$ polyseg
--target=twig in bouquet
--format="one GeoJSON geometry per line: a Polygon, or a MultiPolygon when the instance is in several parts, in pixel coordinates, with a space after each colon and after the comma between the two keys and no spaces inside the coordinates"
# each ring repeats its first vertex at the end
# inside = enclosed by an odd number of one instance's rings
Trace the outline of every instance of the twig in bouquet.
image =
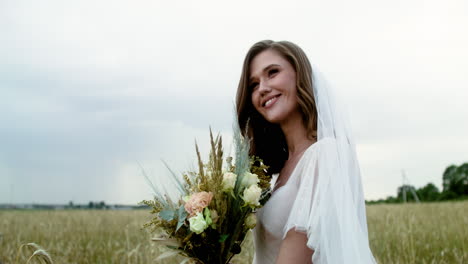
{"type": "MultiPolygon", "coordinates": [[[[234,172],[239,178],[236,183],[235,189],[237,192],[239,188],[244,176],[244,172],[249,171],[250,167],[250,142],[248,137],[243,137],[239,127],[238,122],[234,122],[233,128],[234,132],[235,157],[235,163],[234,167],[235,171],[234,172]]],[[[248,131],[249,121],[248,119],[245,130],[248,131]]]]}
{"type": "Polygon", "coordinates": [[[221,172],[222,170],[223,158],[222,141],[222,137],[218,134],[214,140],[213,134],[211,128],[210,129],[210,138],[211,148],[210,167],[213,172],[221,172]]]}
{"type": "Polygon", "coordinates": [[[201,156],[198,146],[197,142],[195,140],[195,146],[197,155],[199,171],[199,182],[196,182],[196,185],[198,189],[195,191],[200,191],[206,184],[206,177],[204,171],[204,165],[201,156]]]}
{"type": "Polygon", "coordinates": [[[154,198],[158,200],[158,202],[162,204],[164,207],[168,207],[168,203],[163,199],[159,199],[160,197],[164,197],[164,195],[155,187],[153,183],[150,179],[146,172],[141,164],[137,161],[137,165],[138,164],[147,183],[151,188],[155,194],[154,198]]]}
{"type": "Polygon", "coordinates": [[[222,190],[223,172],[222,165],[223,167],[223,157],[222,138],[219,134],[214,138],[210,127],[210,138],[211,148],[210,157],[208,165],[208,168],[211,173],[210,182],[211,189],[214,194],[213,201],[215,203],[215,207],[217,211],[218,216],[218,225],[222,225],[224,221],[224,216],[226,215],[227,209],[229,203],[226,202],[225,195],[222,190]]]}
{"type": "Polygon", "coordinates": [[[176,247],[177,248],[181,246],[181,244],[177,239],[173,238],[169,238],[169,237],[165,235],[161,235],[160,237],[155,237],[151,239],[153,242],[157,242],[162,244],[168,246],[176,247]]]}
{"type": "MultiPolygon", "coordinates": [[[[187,195],[187,191],[184,187],[178,176],[169,166],[165,161],[161,159],[161,160],[172,175],[174,180],[175,180],[180,191],[182,195],[187,195]]],[[[165,189],[166,193],[169,193],[166,191],[165,189]]]]}
{"type": "Polygon", "coordinates": [[[183,176],[183,178],[184,180],[187,185],[187,189],[190,190],[193,188],[193,182],[191,178],[193,178],[193,175],[188,176],[190,175],[188,173],[184,173],[183,176]]]}

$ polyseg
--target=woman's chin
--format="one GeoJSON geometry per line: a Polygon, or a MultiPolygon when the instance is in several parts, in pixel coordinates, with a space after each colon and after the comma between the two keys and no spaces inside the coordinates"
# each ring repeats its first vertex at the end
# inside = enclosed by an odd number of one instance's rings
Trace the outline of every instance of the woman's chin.
{"type": "Polygon", "coordinates": [[[280,124],[283,119],[284,118],[282,118],[278,116],[273,116],[273,115],[271,116],[266,116],[265,118],[269,123],[276,124],[280,124]]]}
{"type": "Polygon", "coordinates": [[[291,111],[283,111],[283,109],[281,109],[281,111],[276,112],[274,111],[268,112],[262,116],[270,123],[276,124],[280,125],[286,121],[293,119],[297,119],[296,116],[301,114],[297,111],[297,112],[293,110],[291,111]]]}

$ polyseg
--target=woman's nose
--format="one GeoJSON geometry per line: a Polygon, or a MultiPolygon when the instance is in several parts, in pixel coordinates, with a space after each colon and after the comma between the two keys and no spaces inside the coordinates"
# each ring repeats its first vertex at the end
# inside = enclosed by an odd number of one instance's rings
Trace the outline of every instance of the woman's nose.
{"type": "Polygon", "coordinates": [[[262,95],[267,93],[271,91],[271,87],[264,81],[261,81],[259,84],[259,91],[261,95],[262,93],[262,95]]]}

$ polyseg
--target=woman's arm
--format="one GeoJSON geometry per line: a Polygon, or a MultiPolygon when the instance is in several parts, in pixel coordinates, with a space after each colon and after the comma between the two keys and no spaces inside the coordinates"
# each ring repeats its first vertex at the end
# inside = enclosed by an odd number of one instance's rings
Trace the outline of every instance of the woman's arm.
{"type": "Polygon", "coordinates": [[[312,254],[315,252],[307,246],[307,235],[304,233],[298,232],[293,229],[291,229],[287,234],[285,238],[281,244],[280,249],[276,263],[279,264],[301,264],[303,263],[312,264],[312,254]]]}

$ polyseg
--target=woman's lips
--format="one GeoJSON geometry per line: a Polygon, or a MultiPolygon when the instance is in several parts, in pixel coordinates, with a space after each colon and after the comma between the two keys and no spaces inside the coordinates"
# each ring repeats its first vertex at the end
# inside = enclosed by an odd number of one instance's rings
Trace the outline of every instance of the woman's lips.
{"type": "Polygon", "coordinates": [[[272,106],[278,99],[281,95],[280,93],[279,95],[277,95],[271,98],[264,103],[264,108],[268,108],[272,106]]]}

